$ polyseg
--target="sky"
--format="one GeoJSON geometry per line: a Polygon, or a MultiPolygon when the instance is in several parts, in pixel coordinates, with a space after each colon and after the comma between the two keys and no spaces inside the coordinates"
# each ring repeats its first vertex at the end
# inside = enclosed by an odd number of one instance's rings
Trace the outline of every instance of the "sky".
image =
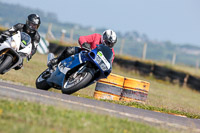
{"type": "Polygon", "coordinates": [[[151,40],[164,41],[171,41],[172,43],[183,44],[189,43],[195,45],[200,46],[200,0],[97,0],[45,0],[0,0],[2,2],[22,5],[31,8],[35,9],[39,9],[45,12],[50,12],[54,13],[58,16],[58,20],[62,22],[66,22],[75,23],[79,24],[83,26],[92,26],[96,28],[107,28],[124,33],[128,31],[136,31],[142,34],[146,34],[151,40]]]}

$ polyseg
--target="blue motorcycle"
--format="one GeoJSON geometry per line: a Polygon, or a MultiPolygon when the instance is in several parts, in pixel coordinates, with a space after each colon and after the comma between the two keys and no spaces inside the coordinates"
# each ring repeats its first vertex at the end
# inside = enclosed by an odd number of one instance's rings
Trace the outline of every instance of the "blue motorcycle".
{"type": "MultiPolygon", "coordinates": [[[[63,60],[53,69],[48,68],[43,72],[42,72],[36,80],[36,86],[38,89],[47,90],[51,88],[52,87],[60,90],[65,94],[71,94],[85,87],[90,85],[96,81],[102,78],[106,78],[111,72],[112,68],[112,61],[113,55],[112,51],[109,47],[102,44],[100,44],[94,49],[90,51],[84,50],[77,54],[71,56],[63,60]]],[[[48,56],[48,61],[55,57],[54,56],[51,52],[48,56]]]]}

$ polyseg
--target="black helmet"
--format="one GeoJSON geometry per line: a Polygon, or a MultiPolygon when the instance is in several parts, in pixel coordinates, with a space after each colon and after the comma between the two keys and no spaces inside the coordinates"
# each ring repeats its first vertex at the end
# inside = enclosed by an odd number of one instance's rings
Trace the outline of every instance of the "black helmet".
{"type": "Polygon", "coordinates": [[[39,27],[41,23],[40,17],[36,14],[30,14],[27,19],[26,24],[26,28],[28,33],[34,33],[36,30],[37,32],[37,30],[39,27]]]}
{"type": "Polygon", "coordinates": [[[114,31],[109,29],[110,30],[105,30],[103,33],[101,38],[101,42],[111,48],[114,46],[117,41],[117,37],[115,32],[114,31]]]}

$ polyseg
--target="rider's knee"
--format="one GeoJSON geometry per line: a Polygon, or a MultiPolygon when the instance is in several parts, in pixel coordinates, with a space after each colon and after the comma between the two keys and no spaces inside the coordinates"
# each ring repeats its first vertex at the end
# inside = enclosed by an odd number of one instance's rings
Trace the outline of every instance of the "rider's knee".
{"type": "Polygon", "coordinates": [[[67,47],[64,52],[65,52],[66,55],[71,55],[75,54],[75,47],[67,47]]]}

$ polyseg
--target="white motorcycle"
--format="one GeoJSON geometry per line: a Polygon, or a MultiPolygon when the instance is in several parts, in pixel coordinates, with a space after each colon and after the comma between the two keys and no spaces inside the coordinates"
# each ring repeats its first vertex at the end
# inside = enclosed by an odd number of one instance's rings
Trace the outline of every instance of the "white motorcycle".
{"type": "Polygon", "coordinates": [[[19,65],[23,63],[23,59],[31,54],[32,46],[31,42],[31,38],[27,33],[18,31],[17,33],[10,37],[6,36],[7,35],[3,35],[1,36],[5,36],[8,38],[2,43],[0,43],[0,74],[3,74],[7,72],[11,69],[15,68],[19,65]]]}

